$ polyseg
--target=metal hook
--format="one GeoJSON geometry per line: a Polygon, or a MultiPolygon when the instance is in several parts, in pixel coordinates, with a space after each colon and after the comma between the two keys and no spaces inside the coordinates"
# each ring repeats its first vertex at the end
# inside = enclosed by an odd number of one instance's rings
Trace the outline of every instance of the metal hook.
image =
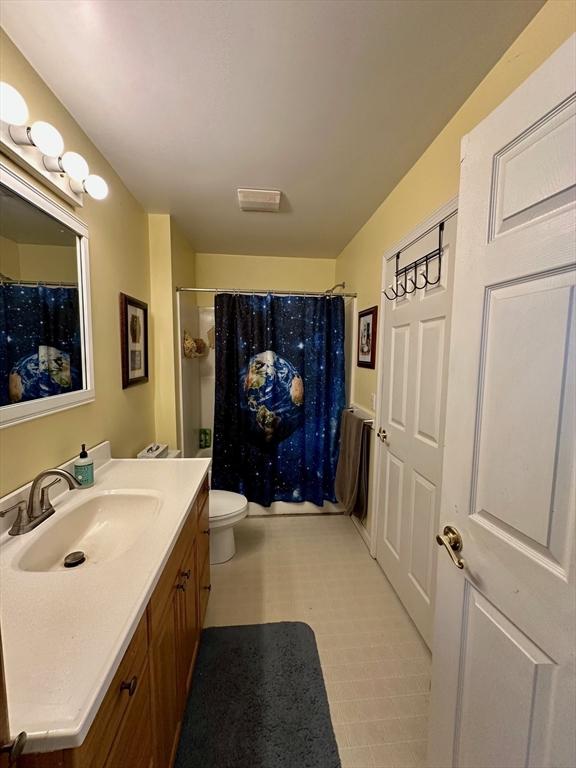
{"type": "Polygon", "coordinates": [[[443,255],[443,240],[444,222],[441,222],[439,226],[439,233],[438,260],[438,275],[435,281],[428,280],[428,284],[432,286],[438,284],[441,279],[442,253],[443,255]]]}
{"type": "Polygon", "coordinates": [[[428,274],[428,261],[426,261],[426,272],[424,273],[422,272],[418,275],[415,268],[415,281],[410,278],[416,288],[420,290],[425,288],[429,285],[428,274]],[[421,276],[424,278],[424,283],[421,285],[418,284],[418,277],[421,276]]]}
{"type": "Polygon", "coordinates": [[[387,299],[391,301],[394,301],[397,297],[398,299],[398,295],[391,285],[390,284],[389,288],[384,290],[384,294],[387,299]],[[391,290],[394,295],[392,296],[388,296],[388,290],[391,290]]]}
{"type": "Polygon", "coordinates": [[[416,263],[414,263],[414,279],[411,277],[408,278],[410,282],[413,286],[412,290],[407,290],[406,292],[410,294],[414,293],[419,287],[417,284],[417,279],[418,279],[416,263]]]}
{"type": "Polygon", "coordinates": [[[404,285],[397,284],[396,289],[396,297],[399,298],[403,297],[407,292],[406,285],[406,276],[404,275],[405,279],[404,281],[404,285]],[[398,293],[398,288],[402,288],[402,293],[398,293]]]}

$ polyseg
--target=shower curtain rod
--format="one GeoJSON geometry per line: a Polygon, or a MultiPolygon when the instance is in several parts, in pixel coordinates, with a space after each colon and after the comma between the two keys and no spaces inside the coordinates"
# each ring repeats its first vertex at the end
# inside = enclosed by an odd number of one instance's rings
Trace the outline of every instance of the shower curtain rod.
{"type": "Polygon", "coordinates": [[[286,295],[293,296],[325,296],[334,297],[338,296],[343,297],[356,298],[358,293],[330,293],[329,291],[321,292],[291,291],[272,290],[260,289],[247,289],[201,288],[177,287],[175,292],[197,292],[241,294],[252,295],[265,295],[270,294],[282,296],[286,295]]]}
{"type": "Polygon", "coordinates": [[[45,287],[49,288],[70,287],[78,288],[78,283],[63,281],[37,281],[13,279],[2,276],[0,276],[0,284],[22,286],[45,287]]]}

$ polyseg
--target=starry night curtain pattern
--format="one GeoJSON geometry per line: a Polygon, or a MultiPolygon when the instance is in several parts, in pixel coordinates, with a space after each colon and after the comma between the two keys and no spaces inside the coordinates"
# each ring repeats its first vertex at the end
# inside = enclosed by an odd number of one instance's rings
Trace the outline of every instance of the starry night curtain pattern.
{"type": "Polygon", "coordinates": [[[82,388],[82,361],[78,291],[75,287],[28,286],[2,283],[0,287],[0,405],[6,405],[74,391],[82,388]]]}
{"type": "Polygon", "coordinates": [[[212,488],[242,493],[251,501],[268,506],[274,501],[299,502],[308,501],[321,506],[324,501],[335,501],[334,483],[339,447],[340,416],[345,404],[344,344],[344,300],[340,297],[315,297],[218,294],[215,299],[216,343],[216,384],[212,488]]]}

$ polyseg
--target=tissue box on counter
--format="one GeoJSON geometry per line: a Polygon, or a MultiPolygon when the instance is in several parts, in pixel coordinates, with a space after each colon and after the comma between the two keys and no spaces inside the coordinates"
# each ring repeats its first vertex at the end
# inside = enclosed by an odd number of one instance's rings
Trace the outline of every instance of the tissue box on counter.
{"type": "Polygon", "coordinates": [[[140,459],[145,458],[149,459],[154,458],[165,458],[168,454],[168,444],[162,444],[152,443],[146,447],[137,454],[137,458],[140,459]]]}

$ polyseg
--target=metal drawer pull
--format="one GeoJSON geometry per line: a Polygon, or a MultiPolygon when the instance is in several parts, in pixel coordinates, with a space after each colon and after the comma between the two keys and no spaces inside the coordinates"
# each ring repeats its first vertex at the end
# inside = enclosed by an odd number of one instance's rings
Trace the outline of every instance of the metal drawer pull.
{"type": "Polygon", "coordinates": [[[211,584],[210,584],[206,586],[201,587],[203,588],[202,589],[209,591],[211,591],[211,584]]]}
{"type": "Polygon", "coordinates": [[[210,533],[210,530],[208,529],[204,529],[206,530],[202,530],[202,533],[208,535],[209,537],[210,533]]]}
{"type": "Polygon", "coordinates": [[[191,575],[191,569],[187,569],[189,570],[182,572],[182,577],[188,579],[190,579],[191,575]]]}
{"type": "Polygon", "coordinates": [[[462,538],[458,530],[452,526],[446,525],[443,530],[443,535],[437,534],[436,539],[438,544],[445,547],[457,568],[462,569],[464,568],[465,564],[464,560],[456,555],[462,550],[463,546],[462,538]]]}
{"type": "Polygon", "coordinates": [[[182,583],[176,585],[176,589],[184,592],[185,590],[186,592],[186,584],[182,583]]]}
{"type": "Polygon", "coordinates": [[[133,696],[136,690],[137,686],[137,676],[133,676],[129,682],[122,681],[120,688],[121,692],[122,691],[127,689],[129,697],[133,696]]]}
{"type": "Polygon", "coordinates": [[[19,733],[14,740],[6,744],[0,746],[0,754],[8,754],[8,766],[16,766],[16,762],[22,753],[27,740],[27,733],[23,731],[19,733]]]}

